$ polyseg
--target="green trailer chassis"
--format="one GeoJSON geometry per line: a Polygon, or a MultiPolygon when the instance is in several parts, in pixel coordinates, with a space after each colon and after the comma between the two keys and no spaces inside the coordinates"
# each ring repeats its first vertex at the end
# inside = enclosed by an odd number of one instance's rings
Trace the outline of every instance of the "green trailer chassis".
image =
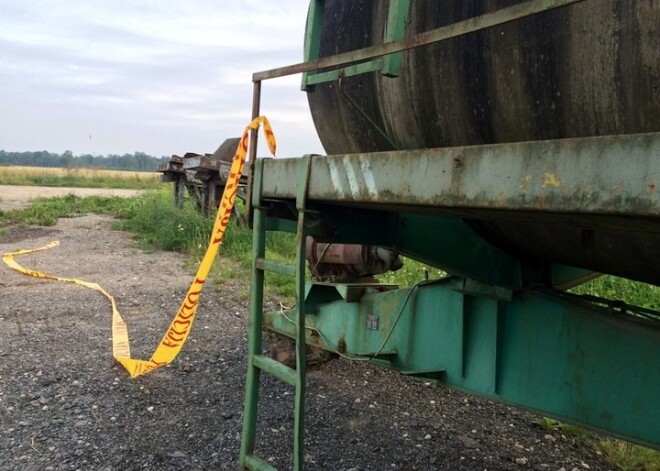
{"type": "MultiPolygon", "coordinates": [[[[457,388],[536,411],[552,417],[658,448],[660,444],[660,408],[658,404],[660,377],[657,360],[660,356],[660,326],[657,321],[647,320],[633,308],[612,304],[600,305],[589,299],[545,289],[538,289],[513,292],[457,277],[422,283],[412,288],[380,292],[362,286],[309,284],[305,306],[308,344],[354,357],[367,358],[373,363],[395,369],[405,374],[441,381],[457,388]],[[350,290],[365,291],[359,299],[351,300],[350,290]]],[[[292,338],[296,329],[291,321],[297,312],[266,313],[266,326],[292,338]]]]}
{"type": "MultiPolygon", "coordinates": [[[[567,293],[564,289],[596,275],[592,272],[549,260],[524,258],[498,248],[479,236],[464,219],[465,213],[481,217],[497,210],[501,218],[531,217],[548,222],[578,220],[602,228],[635,213],[629,223],[616,226],[616,232],[634,232],[652,240],[660,231],[657,194],[647,190],[660,174],[660,134],[479,147],[475,149],[428,149],[417,156],[429,175],[442,175],[442,168],[455,152],[476,154],[464,164],[480,167],[479,154],[504,157],[525,145],[525,156],[553,147],[555,158],[541,159],[527,169],[533,180],[541,182],[519,207],[505,208],[498,205],[520,189],[517,181],[490,195],[487,187],[471,201],[460,205],[450,198],[432,199],[432,190],[396,182],[396,174],[409,160],[409,152],[346,156],[307,156],[297,159],[257,161],[252,192],[254,232],[253,274],[250,313],[250,342],[241,465],[249,469],[273,469],[254,455],[260,372],[273,375],[296,387],[294,469],[302,469],[304,424],[305,344],[365,360],[412,375],[444,382],[455,387],[612,435],[660,449],[660,313],[612,301],[567,293]],[[348,285],[305,282],[304,239],[309,234],[321,241],[386,245],[402,250],[408,255],[446,270],[454,276],[401,289],[373,284],[348,285]],[[578,156],[568,150],[580,149],[582,164],[595,169],[598,162],[619,162],[632,157],[640,171],[621,166],[625,182],[635,178],[638,184],[617,200],[607,196],[616,179],[611,172],[585,182],[561,170],[564,161],[578,156]],[[267,270],[296,277],[296,309],[270,313],[263,312],[263,281],[267,270]],[[267,328],[296,340],[297,368],[288,368],[263,355],[261,330],[267,328]],[[298,245],[296,263],[291,265],[265,259],[266,231],[295,232],[298,245]],[[590,187],[593,203],[582,214],[570,192],[542,183],[548,170],[556,170],[571,191],[580,193],[590,187]],[[376,188],[391,188],[378,198],[349,181],[367,174],[379,182],[376,188]],[[343,181],[347,192],[328,196],[343,181]]],[[[460,191],[469,191],[470,185],[459,185],[460,191]]],[[[455,181],[447,180],[448,195],[455,181]]]]}
{"type": "MultiPolygon", "coordinates": [[[[240,467],[255,470],[275,469],[255,455],[260,373],[270,374],[295,387],[293,470],[303,469],[303,455],[306,344],[433,380],[655,448],[660,450],[660,312],[629,306],[619,302],[573,295],[563,291],[603,272],[660,285],[660,266],[654,257],[626,256],[660,252],[660,133],[481,146],[273,160],[256,159],[256,131],[250,145],[249,207],[254,233],[247,378],[240,467]],[[394,248],[408,256],[445,270],[453,276],[402,289],[367,284],[341,285],[305,282],[305,237],[310,234],[321,242],[374,244],[394,248]],[[291,311],[263,312],[264,274],[269,271],[296,277],[296,307],[291,311]],[[296,367],[292,369],[263,355],[262,329],[269,329],[295,339],[296,367]],[[294,264],[265,260],[266,231],[295,232],[298,246],[294,264]],[[526,250],[514,251],[493,239],[493,225],[511,235],[517,224],[530,229],[545,249],[537,253],[524,239],[515,242],[526,250]],[[576,236],[554,240],[553,227],[576,228],[576,236]]],[[[331,57],[318,58],[319,26],[323,13],[323,0],[311,1],[304,63],[253,74],[253,119],[260,114],[261,81],[303,72],[303,88],[311,91],[316,84],[366,72],[397,76],[401,52],[571,4],[582,0],[531,0],[408,38],[402,36],[407,0],[392,0],[385,43],[331,57]]]]}

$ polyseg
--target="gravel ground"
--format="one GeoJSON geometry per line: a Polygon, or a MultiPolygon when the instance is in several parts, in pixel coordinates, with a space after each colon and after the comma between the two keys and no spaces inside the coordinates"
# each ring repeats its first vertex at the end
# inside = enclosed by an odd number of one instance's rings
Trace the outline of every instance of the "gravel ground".
{"type": "MultiPolygon", "coordinates": [[[[237,470],[245,373],[247,287],[236,282],[211,287],[202,296],[197,323],[179,358],[172,365],[132,381],[111,357],[109,305],[101,295],[78,286],[26,277],[0,265],[0,470],[237,470]]],[[[537,425],[538,416],[361,363],[337,359],[309,372],[307,400],[306,470],[560,470],[609,469],[603,457],[560,431],[548,432],[537,425]]],[[[53,228],[9,228],[0,238],[0,252],[40,246],[52,240],[60,240],[60,247],[18,259],[25,267],[98,282],[114,296],[130,328],[134,357],[147,358],[164,331],[193,275],[180,254],[158,252],[146,253],[136,248],[128,234],[111,230],[111,218],[96,216],[60,220],[53,228]]],[[[263,377],[258,454],[285,470],[290,464],[293,390],[273,379],[263,377]]]]}

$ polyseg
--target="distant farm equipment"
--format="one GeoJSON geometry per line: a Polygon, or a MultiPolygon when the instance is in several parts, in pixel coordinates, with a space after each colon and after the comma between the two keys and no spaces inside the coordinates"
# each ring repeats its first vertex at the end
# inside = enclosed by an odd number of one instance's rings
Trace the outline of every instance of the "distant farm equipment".
{"type": "MultiPolygon", "coordinates": [[[[239,137],[226,139],[213,154],[200,154],[189,152],[182,157],[177,155],[172,155],[171,160],[158,166],[157,171],[162,173],[161,181],[174,183],[174,199],[176,207],[182,207],[186,198],[191,198],[199,211],[206,215],[213,215],[216,211],[225,186],[227,181],[232,161],[240,139],[239,137]]],[[[247,170],[244,171],[240,181],[241,187],[237,195],[240,199],[245,200],[245,193],[244,189],[247,182],[247,170]]],[[[236,216],[240,216],[238,209],[235,205],[234,210],[236,216]]]]}

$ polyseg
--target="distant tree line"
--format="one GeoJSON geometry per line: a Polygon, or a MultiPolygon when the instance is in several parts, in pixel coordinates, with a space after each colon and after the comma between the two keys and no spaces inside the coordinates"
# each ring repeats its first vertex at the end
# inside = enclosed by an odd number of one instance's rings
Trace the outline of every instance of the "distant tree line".
{"type": "Polygon", "coordinates": [[[0,165],[13,165],[47,167],[62,167],[101,168],[123,170],[150,171],[155,170],[159,163],[168,161],[169,157],[164,156],[159,158],[140,152],[136,152],[132,154],[97,156],[86,154],[75,156],[68,150],[61,154],[44,151],[11,152],[0,150],[0,165]]]}

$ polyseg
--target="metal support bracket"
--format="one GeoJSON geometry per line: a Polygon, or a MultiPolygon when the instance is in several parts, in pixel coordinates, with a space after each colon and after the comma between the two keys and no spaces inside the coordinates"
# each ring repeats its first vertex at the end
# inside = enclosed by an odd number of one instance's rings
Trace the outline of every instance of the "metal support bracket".
{"type": "MultiPolygon", "coordinates": [[[[376,58],[359,64],[351,65],[335,70],[324,72],[309,72],[303,73],[302,84],[302,91],[313,91],[313,85],[338,80],[342,78],[378,71],[383,75],[389,77],[397,77],[400,72],[403,52],[399,51],[388,55],[382,58],[376,58]]],[[[305,61],[319,60],[324,10],[324,0],[313,0],[310,4],[305,41],[304,57],[305,61]]],[[[404,38],[406,25],[410,8],[410,0],[390,0],[388,12],[388,21],[384,36],[384,43],[400,40],[404,38]]]]}

